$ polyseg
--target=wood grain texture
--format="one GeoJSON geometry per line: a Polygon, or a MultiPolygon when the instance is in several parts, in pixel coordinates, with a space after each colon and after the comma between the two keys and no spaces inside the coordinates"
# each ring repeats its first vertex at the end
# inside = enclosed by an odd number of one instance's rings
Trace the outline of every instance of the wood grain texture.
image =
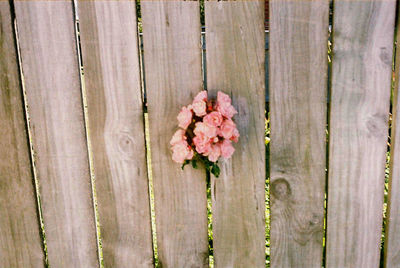
{"type": "Polygon", "coordinates": [[[135,1],[79,1],[78,5],[79,11],[85,87],[87,93],[89,124],[89,129],[95,176],[104,263],[105,267],[153,267],[153,255],[151,231],[150,204],[147,174],[142,103],[141,94],[135,1]]]}
{"type": "Polygon", "coordinates": [[[72,1],[16,1],[15,5],[27,99],[29,109],[32,137],[41,196],[49,260],[50,265],[54,267],[98,267],[97,249],[94,210],[93,206],[90,174],[79,75],[79,70],[72,5],[72,1]]]}
{"type": "Polygon", "coordinates": [[[271,267],[306,267],[321,267],[323,250],[322,245],[324,222],[325,173],[326,157],[326,116],[327,106],[326,102],[327,90],[327,53],[329,1],[290,1],[270,0],[271,15],[270,26],[270,106],[271,128],[270,158],[271,186],[271,267]]]}
{"type": "Polygon", "coordinates": [[[395,8],[396,0],[374,1],[341,1],[335,1],[334,10],[334,33],[330,130],[327,241],[326,268],[347,267],[379,267],[380,243],[382,229],[382,216],[386,151],[390,94],[395,8]]]}
{"type": "Polygon", "coordinates": [[[10,12],[10,6],[8,1],[1,1],[0,6],[0,124],[0,230],[0,267],[39,267],[44,265],[44,253],[42,246],[34,183],[26,125],[24,114],[22,91],[17,61],[16,45],[13,33],[12,20],[10,12]]]}
{"type": "Polygon", "coordinates": [[[216,98],[218,89],[230,95],[238,113],[234,118],[241,136],[238,143],[234,145],[236,150],[232,158],[228,161],[224,160],[220,161],[221,173],[219,178],[212,177],[213,242],[215,267],[265,267],[265,181],[266,177],[264,133],[265,95],[265,60],[264,1],[257,0],[247,1],[205,1],[206,38],[207,42],[207,87],[210,96],[216,98]]]}
{"type": "Polygon", "coordinates": [[[393,99],[393,112],[391,134],[390,163],[389,192],[388,196],[387,219],[387,223],[385,232],[384,263],[384,268],[400,268],[400,149],[399,145],[400,141],[400,102],[399,100],[400,96],[399,92],[400,78],[400,21],[397,19],[397,31],[396,35],[397,39],[396,45],[395,66],[395,79],[393,99]]]}
{"type": "Polygon", "coordinates": [[[159,261],[163,267],[208,267],[208,251],[205,171],[201,169],[197,170],[187,166],[183,172],[178,164],[172,161],[169,142],[173,134],[177,129],[177,122],[176,117],[182,106],[190,104],[194,97],[202,88],[201,57],[199,1],[141,1],[144,45],[144,58],[149,117],[155,203],[156,220],[159,261]]]}

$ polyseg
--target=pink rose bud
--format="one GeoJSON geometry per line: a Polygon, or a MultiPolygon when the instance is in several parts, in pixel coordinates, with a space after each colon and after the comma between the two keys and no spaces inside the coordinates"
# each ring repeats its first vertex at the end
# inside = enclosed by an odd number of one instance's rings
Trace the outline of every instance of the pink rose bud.
{"type": "Polygon", "coordinates": [[[217,107],[217,111],[218,111],[225,117],[229,119],[231,119],[237,112],[235,108],[232,105],[228,104],[218,104],[217,107]]]}
{"type": "Polygon", "coordinates": [[[200,154],[206,155],[210,152],[211,148],[211,145],[210,138],[205,135],[205,134],[200,132],[200,133],[193,138],[193,142],[195,146],[196,151],[200,154]]]}
{"type": "Polygon", "coordinates": [[[180,142],[185,140],[186,139],[185,132],[184,130],[180,129],[176,131],[173,136],[170,142],[171,145],[174,145],[180,142]]]}
{"type": "Polygon", "coordinates": [[[223,138],[228,139],[232,138],[233,135],[236,128],[236,124],[230,119],[225,119],[227,120],[224,120],[219,130],[218,136],[219,135],[223,137],[223,138]]]}
{"type": "Polygon", "coordinates": [[[192,107],[193,110],[196,115],[200,117],[206,115],[206,102],[204,100],[201,100],[193,102],[192,107]]]}
{"type": "Polygon", "coordinates": [[[208,155],[208,159],[212,162],[216,162],[221,155],[221,149],[220,144],[214,144],[212,145],[211,146],[211,150],[209,154],[208,155]]]}
{"type": "Polygon", "coordinates": [[[195,126],[194,133],[195,135],[199,135],[199,133],[203,133],[205,135],[210,138],[214,138],[217,134],[217,127],[211,126],[206,124],[202,122],[197,122],[195,126]]]}
{"type": "Polygon", "coordinates": [[[171,147],[173,153],[172,157],[173,161],[177,162],[178,163],[182,163],[187,159],[191,159],[193,156],[193,152],[189,147],[187,142],[186,141],[182,141],[178,143],[177,143],[171,147]]]}
{"type": "Polygon", "coordinates": [[[194,155],[194,151],[191,149],[190,148],[189,152],[186,157],[187,160],[191,160],[192,159],[194,155]]]}
{"type": "Polygon", "coordinates": [[[231,118],[237,113],[236,109],[231,105],[231,99],[228,95],[223,93],[219,91],[217,95],[217,110],[225,117],[230,119],[231,118]]]}
{"type": "Polygon", "coordinates": [[[227,140],[224,140],[221,145],[221,154],[225,159],[229,159],[231,157],[235,150],[233,146],[232,145],[231,141],[227,140]]]}
{"type": "Polygon", "coordinates": [[[218,104],[225,105],[231,104],[231,98],[226,94],[220,91],[217,94],[217,100],[218,104]]]}
{"type": "Polygon", "coordinates": [[[207,99],[207,91],[204,90],[202,91],[196,95],[193,102],[202,101],[200,100],[206,101],[207,99]]]}
{"type": "Polygon", "coordinates": [[[220,112],[215,111],[208,114],[203,118],[203,122],[207,124],[208,125],[216,127],[220,126],[223,120],[223,118],[220,112]]]}
{"type": "Polygon", "coordinates": [[[192,113],[190,109],[186,107],[182,107],[182,109],[178,115],[177,118],[179,123],[179,127],[180,127],[186,130],[189,125],[191,124],[192,118],[192,113]]]}
{"type": "Polygon", "coordinates": [[[238,142],[240,136],[239,132],[237,128],[235,128],[233,132],[233,134],[231,138],[229,139],[235,142],[238,142]]]}

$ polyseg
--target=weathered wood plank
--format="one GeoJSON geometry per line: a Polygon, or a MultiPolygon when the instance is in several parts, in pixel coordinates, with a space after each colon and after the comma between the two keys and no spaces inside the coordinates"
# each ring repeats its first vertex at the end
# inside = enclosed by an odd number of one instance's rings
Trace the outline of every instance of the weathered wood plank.
{"type": "Polygon", "coordinates": [[[215,267],[265,267],[265,167],[264,121],[265,107],[265,61],[264,4],[263,0],[251,0],[247,1],[205,1],[206,38],[207,42],[207,86],[210,96],[215,97],[218,90],[224,91],[232,97],[233,104],[239,112],[234,118],[241,136],[232,159],[220,161],[221,174],[219,178],[212,177],[213,242],[215,267]]]}
{"type": "Polygon", "coordinates": [[[335,1],[334,10],[334,34],[330,128],[328,207],[326,267],[379,267],[382,218],[384,177],[390,96],[395,6],[396,0],[374,1],[341,1],[335,1]]]}
{"type": "Polygon", "coordinates": [[[387,212],[387,222],[385,235],[384,262],[384,266],[387,268],[400,268],[400,149],[399,145],[400,141],[400,94],[399,94],[400,78],[400,21],[397,19],[397,31],[396,35],[397,39],[396,45],[395,66],[396,75],[395,76],[395,81],[393,99],[393,111],[391,135],[390,166],[389,188],[387,212]]]}
{"type": "Polygon", "coordinates": [[[0,109],[0,191],[0,253],[1,267],[39,267],[44,265],[44,253],[40,233],[40,227],[36,201],[34,183],[26,125],[24,114],[22,92],[18,67],[17,63],[16,46],[13,34],[12,20],[10,12],[10,6],[8,1],[0,1],[0,109]]]}
{"type": "Polygon", "coordinates": [[[87,1],[83,0],[78,3],[85,86],[87,94],[89,125],[89,132],[93,157],[93,164],[96,182],[97,197],[104,263],[105,267],[128,267],[134,265],[140,267],[153,267],[153,256],[151,230],[150,205],[147,174],[143,117],[141,94],[135,1],[87,1]]]}
{"type": "Polygon", "coordinates": [[[208,267],[207,215],[205,174],[204,170],[195,170],[188,166],[183,172],[179,165],[172,161],[169,142],[177,127],[176,117],[182,106],[190,103],[195,95],[202,89],[201,57],[199,1],[161,1],[141,1],[144,45],[144,57],[148,103],[155,201],[158,249],[159,259],[162,267],[208,267]]]}
{"type": "Polygon", "coordinates": [[[41,196],[49,260],[50,265],[54,267],[98,267],[95,221],[89,167],[80,84],[72,1],[16,1],[15,4],[23,70],[32,129],[32,136],[41,196]]]}
{"type": "Polygon", "coordinates": [[[271,267],[321,267],[322,261],[322,247],[324,220],[325,174],[326,156],[326,135],[325,131],[327,106],[326,102],[327,90],[327,54],[329,1],[290,1],[270,0],[271,15],[270,26],[270,100],[271,134],[270,152],[271,180],[271,267]]]}

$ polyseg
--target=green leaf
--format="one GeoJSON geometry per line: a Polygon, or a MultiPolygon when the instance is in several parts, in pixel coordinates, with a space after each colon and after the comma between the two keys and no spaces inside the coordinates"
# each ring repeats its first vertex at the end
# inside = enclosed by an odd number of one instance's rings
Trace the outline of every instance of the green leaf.
{"type": "Polygon", "coordinates": [[[211,169],[211,173],[215,175],[214,176],[218,178],[220,174],[220,169],[218,165],[217,164],[213,164],[211,169]]]}
{"type": "Polygon", "coordinates": [[[184,170],[184,167],[191,162],[189,161],[191,160],[185,160],[181,167],[182,170],[184,170]]]}
{"type": "Polygon", "coordinates": [[[196,160],[192,160],[191,163],[193,168],[197,169],[197,161],[196,160]]]}

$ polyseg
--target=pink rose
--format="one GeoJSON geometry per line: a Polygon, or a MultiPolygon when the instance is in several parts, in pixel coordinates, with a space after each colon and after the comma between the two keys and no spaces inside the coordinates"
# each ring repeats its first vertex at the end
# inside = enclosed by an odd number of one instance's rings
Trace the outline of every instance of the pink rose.
{"type": "Polygon", "coordinates": [[[231,138],[229,139],[235,142],[238,142],[240,136],[239,132],[237,128],[235,128],[233,132],[233,134],[231,138]]]}
{"type": "Polygon", "coordinates": [[[207,99],[207,91],[204,90],[202,91],[196,95],[193,102],[202,101],[206,101],[207,99]]]}
{"type": "Polygon", "coordinates": [[[217,97],[217,111],[218,111],[224,116],[229,119],[233,117],[237,112],[235,108],[231,105],[231,100],[229,96],[219,91],[217,97]]]}
{"type": "Polygon", "coordinates": [[[177,162],[178,163],[182,163],[187,159],[189,160],[193,158],[194,153],[192,149],[191,150],[186,141],[182,141],[173,145],[171,149],[172,149],[173,154],[172,157],[173,161],[177,162]]]}
{"type": "Polygon", "coordinates": [[[214,138],[217,134],[217,127],[211,126],[206,124],[202,122],[197,122],[195,126],[194,133],[195,135],[199,135],[199,133],[203,133],[206,136],[210,138],[214,138]]]}
{"type": "Polygon", "coordinates": [[[206,102],[204,100],[201,100],[193,102],[192,107],[193,110],[196,115],[200,117],[206,115],[206,102]]]}
{"type": "Polygon", "coordinates": [[[205,134],[201,132],[193,138],[193,142],[195,146],[197,152],[204,155],[208,155],[211,149],[211,145],[210,138],[205,135],[205,134]]]}
{"type": "Polygon", "coordinates": [[[170,139],[170,144],[173,145],[185,140],[186,139],[185,135],[185,131],[181,129],[180,129],[176,131],[173,136],[171,140],[170,139]]]}
{"type": "Polygon", "coordinates": [[[233,146],[232,145],[231,141],[227,140],[224,140],[221,145],[221,154],[225,159],[229,159],[231,157],[235,150],[233,146]]]}
{"type": "Polygon", "coordinates": [[[208,125],[216,127],[220,126],[223,120],[222,114],[216,111],[215,111],[208,114],[203,118],[203,122],[207,124],[208,125]]]}
{"type": "Polygon", "coordinates": [[[237,113],[236,109],[231,105],[230,104],[228,105],[225,104],[223,105],[218,104],[217,107],[217,111],[218,111],[225,117],[230,119],[231,118],[237,113]]]}
{"type": "Polygon", "coordinates": [[[217,94],[217,100],[218,104],[222,105],[226,105],[231,104],[231,98],[226,94],[220,91],[217,94]]]}
{"type": "Polygon", "coordinates": [[[236,128],[236,124],[230,119],[225,119],[227,120],[224,120],[219,130],[218,136],[219,135],[225,138],[226,139],[230,139],[233,135],[234,132],[236,128]]]}
{"type": "Polygon", "coordinates": [[[221,155],[221,149],[220,144],[213,144],[211,147],[211,149],[208,155],[208,159],[212,162],[216,162],[221,155]]]}
{"type": "Polygon", "coordinates": [[[193,158],[194,154],[194,150],[193,149],[189,149],[189,151],[186,157],[187,160],[191,160],[193,158]]]}
{"type": "Polygon", "coordinates": [[[192,113],[190,109],[184,106],[180,112],[177,117],[179,123],[179,127],[185,129],[191,124],[192,118],[192,113]]]}

